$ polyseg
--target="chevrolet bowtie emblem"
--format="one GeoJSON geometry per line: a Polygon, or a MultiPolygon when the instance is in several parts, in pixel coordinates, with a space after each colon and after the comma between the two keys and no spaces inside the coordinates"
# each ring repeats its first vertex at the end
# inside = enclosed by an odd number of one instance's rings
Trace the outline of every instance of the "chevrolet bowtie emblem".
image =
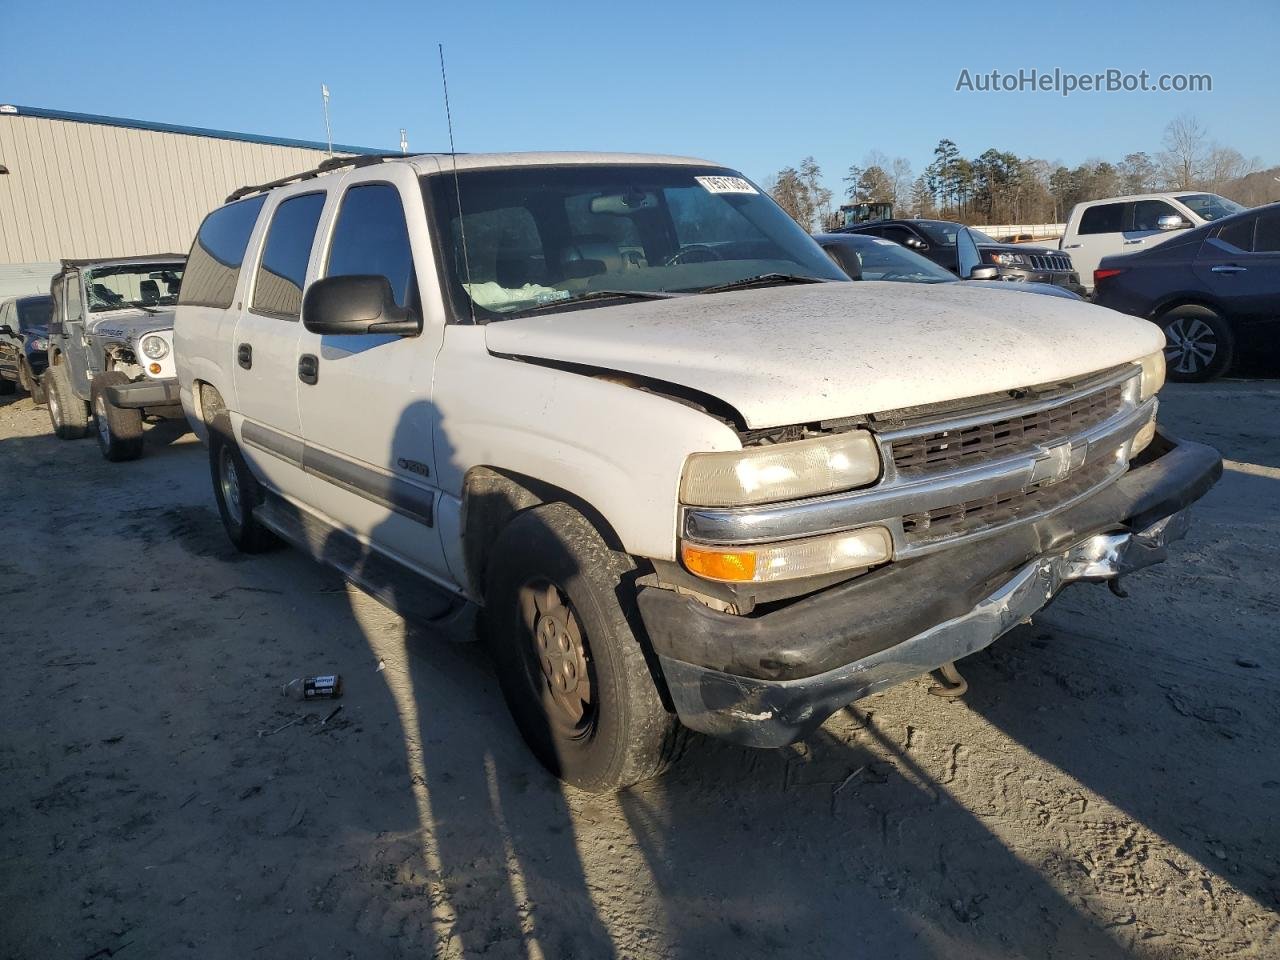
{"type": "Polygon", "coordinates": [[[1082,441],[1077,443],[1067,442],[1042,448],[1042,452],[1035,460],[1032,471],[1029,486],[1049,485],[1063,480],[1073,471],[1083,464],[1087,450],[1087,442],[1082,441]]]}

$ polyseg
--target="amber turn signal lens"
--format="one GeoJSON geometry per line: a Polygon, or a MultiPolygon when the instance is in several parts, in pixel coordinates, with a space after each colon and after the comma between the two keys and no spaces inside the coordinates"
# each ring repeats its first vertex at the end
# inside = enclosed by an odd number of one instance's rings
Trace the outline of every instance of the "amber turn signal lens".
{"type": "Polygon", "coordinates": [[[756,557],[753,551],[728,552],[700,548],[689,544],[682,544],[682,556],[685,567],[694,574],[710,579],[728,582],[749,582],[754,580],[756,557]]]}
{"type": "Polygon", "coordinates": [[[160,364],[156,363],[151,363],[148,368],[151,374],[157,375],[161,372],[161,368],[160,364]]]}

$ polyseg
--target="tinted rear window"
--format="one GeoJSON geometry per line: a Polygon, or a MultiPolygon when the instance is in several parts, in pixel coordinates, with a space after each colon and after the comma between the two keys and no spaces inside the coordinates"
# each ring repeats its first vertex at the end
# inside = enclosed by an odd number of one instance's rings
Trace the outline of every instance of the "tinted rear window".
{"type": "Polygon", "coordinates": [[[1219,231],[1218,236],[1219,240],[1243,252],[1250,252],[1253,248],[1253,236],[1256,219],[1251,216],[1232,223],[1224,224],[1219,231]]]}
{"type": "Polygon", "coordinates": [[[203,221],[189,256],[178,304],[225,308],[231,305],[248,241],[266,197],[262,195],[222,207],[212,213],[203,221]]]}
{"type": "Polygon", "coordinates": [[[1078,232],[1081,235],[1111,233],[1121,232],[1124,228],[1123,224],[1125,204],[1121,203],[1100,205],[1086,209],[1082,215],[1078,232]]]}
{"type": "Polygon", "coordinates": [[[52,315],[53,301],[51,297],[17,301],[19,328],[24,331],[47,330],[52,315]]]}
{"type": "Polygon", "coordinates": [[[265,242],[265,248],[256,274],[253,299],[253,311],[295,320],[300,314],[303,286],[316,229],[325,201],[324,193],[311,193],[290,198],[282,202],[274,212],[265,242]]]}
{"type": "Polygon", "coordinates": [[[1263,214],[1258,218],[1255,237],[1254,251],[1260,253],[1265,252],[1269,253],[1280,252],[1280,211],[1263,214]]]}

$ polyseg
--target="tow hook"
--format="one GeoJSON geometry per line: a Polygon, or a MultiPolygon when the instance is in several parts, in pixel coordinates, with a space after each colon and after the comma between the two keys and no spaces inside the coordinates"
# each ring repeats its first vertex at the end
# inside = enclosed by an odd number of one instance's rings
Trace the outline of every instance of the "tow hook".
{"type": "Polygon", "coordinates": [[[955,699],[964,695],[968,689],[968,683],[959,673],[954,662],[948,662],[939,667],[937,672],[949,683],[939,683],[929,688],[928,693],[946,699],[955,699]]]}
{"type": "Polygon", "coordinates": [[[1126,599],[1129,595],[1122,585],[1119,577],[1106,581],[1110,590],[1116,597],[1126,599]]]}

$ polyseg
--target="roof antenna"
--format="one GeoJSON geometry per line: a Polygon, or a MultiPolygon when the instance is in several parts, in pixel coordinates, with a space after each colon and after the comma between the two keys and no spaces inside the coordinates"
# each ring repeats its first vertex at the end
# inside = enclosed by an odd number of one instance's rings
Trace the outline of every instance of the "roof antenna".
{"type": "Polygon", "coordinates": [[[450,144],[450,153],[452,160],[452,168],[458,212],[458,224],[463,254],[467,296],[470,304],[470,310],[472,325],[476,323],[474,298],[472,292],[472,280],[469,265],[469,256],[464,224],[457,165],[457,157],[454,141],[444,56],[442,43],[438,43],[438,50],[441,68],[443,89],[450,144]]]}

